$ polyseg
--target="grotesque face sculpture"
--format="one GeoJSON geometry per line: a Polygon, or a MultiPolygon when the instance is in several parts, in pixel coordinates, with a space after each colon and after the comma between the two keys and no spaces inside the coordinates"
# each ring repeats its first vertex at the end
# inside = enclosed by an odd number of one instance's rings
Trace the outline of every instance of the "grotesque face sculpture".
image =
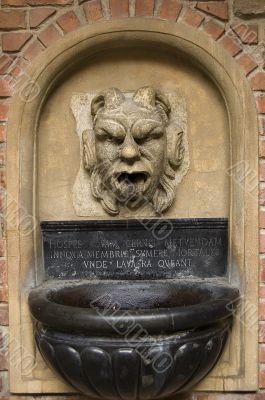
{"type": "Polygon", "coordinates": [[[144,87],[139,89],[134,93],[123,93],[119,90],[114,88],[109,89],[95,97],[91,104],[91,113],[93,121],[93,127],[95,138],[95,148],[91,149],[86,132],[83,136],[84,154],[84,167],[91,172],[91,186],[93,195],[100,200],[103,207],[108,213],[114,215],[118,214],[121,204],[131,209],[136,209],[146,203],[151,204],[157,213],[161,213],[169,207],[173,201],[175,185],[174,181],[176,168],[180,165],[183,157],[182,132],[176,132],[177,137],[175,143],[176,151],[172,160],[168,155],[167,128],[170,122],[170,105],[166,97],[151,87],[144,87]]]}

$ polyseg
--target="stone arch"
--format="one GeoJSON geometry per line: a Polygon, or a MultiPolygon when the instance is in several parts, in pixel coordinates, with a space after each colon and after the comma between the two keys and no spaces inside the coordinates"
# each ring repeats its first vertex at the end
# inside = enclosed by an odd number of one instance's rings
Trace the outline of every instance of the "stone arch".
{"type": "MultiPolygon", "coordinates": [[[[242,161],[254,178],[255,185],[240,171],[231,169],[230,194],[230,240],[231,256],[230,265],[239,272],[242,290],[249,301],[255,304],[257,300],[258,260],[258,204],[257,200],[258,182],[258,163],[256,159],[258,140],[257,118],[254,98],[247,81],[240,68],[225,50],[202,33],[181,24],[176,24],[154,19],[136,19],[116,20],[83,27],[67,35],[37,57],[29,68],[23,79],[25,84],[29,78],[34,84],[27,92],[27,98],[21,99],[19,95],[14,96],[10,112],[7,163],[7,193],[17,206],[16,223],[7,222],[9,282],[11,319],[10,324],[11,337],[16,339],[15,345],[11,340],[10,347],[11,356],[16,350],[15,346],[18,341],[35,358],[34,346],[31,340],[31,329],[30,320],[26,305],[28,289],[35,284],[35,267],[40,264],[39,254],[36,250],[38,246],[38,211],[36,207],[36,153],[38,120],[44,103],[58,81],[73,63],[77,63],[84,57],[109,47],[129,46],[136,43],[154,43],[173,52],[182,51],[205,72],[218,88],[224,99],[227,109],[230,124],[231,168],[242,161]],[[29,229],[26,235],[18,221],[24,214],[34,217],[30,220],[29,229]],[[31,99],[32,91],[35,85],[40,89],[38,95],[31,99]]],[[[257,326],[253,330],[253,334],[247,341],[243,326],[235,328],[233,343],[240,342],[237,353],[233,352],[226,354],[227,375],[225,385],[230,390],[255,390],[257,386],[257,373],[255,369],[257,353],[257,326]],[[240,346],[245,349],[244,355],[240,355],[240,346]]],[[[33,371],[29,376],[23,376],[23,355],[21,351],[22,368],[11,368],[11,388],[13,392],[57,393],[68,392],[68,388],[44,373],[45,387],[33,371]]],[[[203,383],[202,388],[210,390],[224,390],[224,377],[218,376],[218,371],[203,383]]],[[[230,280],[239,279],[231,273],[230,280]]]]}

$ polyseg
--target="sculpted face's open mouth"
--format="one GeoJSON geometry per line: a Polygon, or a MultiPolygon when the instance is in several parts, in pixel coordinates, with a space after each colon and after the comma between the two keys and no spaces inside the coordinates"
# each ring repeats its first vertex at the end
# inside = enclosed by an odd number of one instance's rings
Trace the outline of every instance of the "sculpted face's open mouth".
{"type": "Polygon", "coordinates": [[[147,173],[141,172],[134,172],[132,173],[124,172],[120,174],[119,175],[117,179],[120,184],[122,183],[133,184],[131,185],[145,184],[146,180],[147,182],[148,177],[147,173]]]}
{"type": "Polygon", "coordinates": [[[124,171],[116,175],[115,183],[114,184],[119,191],[123,193],[126,193],[131,196],[132,193],[143,193],[148,186],[148,183],[150,176],[148,172],[141,171],[137,171],[133,172],[124,171]]]}

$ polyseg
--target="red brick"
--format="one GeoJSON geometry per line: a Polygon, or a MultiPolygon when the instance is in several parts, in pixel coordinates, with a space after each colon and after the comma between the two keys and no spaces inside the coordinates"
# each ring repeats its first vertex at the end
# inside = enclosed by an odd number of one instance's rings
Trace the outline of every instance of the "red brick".
{"type": "Polygon", "coordinates": [[[26,28],[26,22],[25,20],[26,12],[21,10],[17,11],[13,10],[14,11],[7,10],[9,11],[0,10],[0,27],[2,30],[9,29],[19,29],[26,28]]]}
{"type": "Polygon", "coordinates": [[[228,20],[228,8],[227,3],[219,2],[220,1],[207,2],[203,1],[205,2],[198,2],[196,6],[196,8],[214,16],[222,20],[228,20]]]}
{"type": "Polygon", "coordinates": [[[8,351],[4,352],[2,352],[4,351],[0,352],[0,371],[3,371],[8,370],[8,364],[9,366],[8,359],[8,351]]]}
{"type": "Polygon", "coordinates": [[[260,270],[260,281],[264,283],[265,281],[265,269],[263,266],[260,270]]]}
{"type": "Polygon", "coordinates": [[[238,41],[226,35],[219,41],[219,42],[223,48],[224,48],[233,56],[235,56],[242,50],[238,41]]]}
{"type": "MultiPolygon", "coordinates": [[[[6,172],[3,168],[1,171],[0,169],[0,187],[5,188],[6,188],[6,172]]],[[[0,251],[1,249],[1,243],[0,245],[0,251]]],[[[1,250],[0,253],[1,255],[1,250]]]]}
{"type": "Polygon", "coordinates": [[[6,163],[6,149],[2,149],[1,147],[0,152],[0,167],[4,166],[6,163]]]}
{"type": "Polygon", "coordinates": [[[18,77],[25,68],[27,67],[28,63],[25,59],[21,58],[18,58],[10,70],[10,75],[11,73],[12,77],[18,77]]]}
{"type": "Polygon", "coordinates": [[[249,399],[243,399],[246,400],[264,400],[264,393],[255,393],[257,394],[250,395],[249,399]]]}
{"type": "Polygon", "coordinates": [[[10,97],[11,95],[11,89],[9,81],[5,79],[0,79],[0,97],[10,97]]]}
{"type": "Polygon", "coordinates": [[[247,54],[243,54],[235,61],[241,66],[245,73],[247,75],[254,70],[257,66],[256,62],[248,55],[247,54]]]}
{"type": "Polygon", "coordinates": [[[260,211],[259,216],[259,225],[261,228],[265,228],[265,211],[261,210],[263,211],[260,211]]]}
{"type": "Polygon", "coordinates": [[[0,283],[3,284],[7,284],[7,279],[8,281],[7,274],[7,268],[6,261],[2,260],[0,262],[0,283]]]}
{"type": "Polygon", "coordinates": [[[259,143],[259,157],[264,158],[265,156],[265,140],[260,140],[259,143]]]}
{"type": "Polygon", "coordinates": [[[265,286],[260,285],[259,288],[259,298],[263,300],[265,299],[265,286]]]}
{"type": "Polygon", "coordinates": [[[121,18],[128,17],[129,15],[129,1],[127,0],[109,0],[110,9],[111,15],[113,18],[121,18]]]}
{"type": "Polygon", "coordinates": [[[11,66],[14,61],[14,57],[12,57],[8,55],[2,55],[0,58],[0,74],[4,74],[8,72],[9,72],[11,66]]]}
{"type": "Polygon", "coordinates": [[[265,345],[260,345],[259,348],[259,362],[261,363],[265,363],[265,345]]]}
{"type": "Polygon", "coordinates": [[[103,16],[101,4],[100,0],[94,0],[84,5],[84,10],[87,21],[91,22],[99,20],[103,18],[103,16]]]}
{"type": "Polygon", "coordinates": [[[4,285],[0,286],[0,302],[6,303],[7,301],[8,303],[8,285],[6,284],[2,284],[4,285]]]}
{"type": "Polygon", "coordinates": [[[38,38],[39,38],[43,45],[47,47],[51,45],[55,42],[60,38],[62,37],[58,30],[56,29],[54,25],[50,25],[50,26],[40,33],[38,38]]]}
{"type": "Polygon", "coordinates": [[[60,6],[69,5],[73,4],[73,0],[27,0],[27,3],[30,5],[36,6],[39,5],[51,5],[55,6],[58,5],[60,6]]]}
{"type": "Polygon", "coordinates": [[[6,126],[4,125],[0,125],[0,143],[6,142],[6,126]]]}
{"type": "Polygon", "coordinates": [[[244,44],[257,44],[258,42],[258,25],[242,23],[238,24],[234,24],[231,26],[233,31],[234,31],[244,44]]]}
{"type": "Polygon", "coordinates": [[[57,21],[58,25],[62,28],[65,33],[70,32],[76,29],[80,26],[80,22],[77,17],[73,11],[69,11],[69,12],[63,15],[57,19],[57,21]]]}
{"type": "Polygon", "coordinates": [[[31,28],[35,28],[37,27],[45,21],[51,16],[56,13],[56,9],[52,8],[38,8],[34,9],[31,9],[29,12],[29,23],[31,28]]]}
{"type": "Polygon", "coordinates": [[[260,113],[265,114],[265,96],[258,96],[256,99],[258,110],[260,113]]]}
{"type": "Polygon", "coordinates": [[[260,268],[260,280],[261,282],[265,282],[265,267],[263,264],[260,268]]]}
{"type": "Polygon", "coordinates": [[[21,6],[19,7],[27,5],[27,0],[2,0],[1,4],[3,5],[1,6],[21,6]]]}
{"type": "Polygon", "coordinates": [[[160,11],[160,18],[168,20],[176,21],[178,19],[182,6],[177,0],[164,0],[160,11]]]}
{"type": "Polygon", "coordinates": [[[25,44],[32,36],[32,34],[28,33],[4,33],[2,36],[2,47],[3,51],[8,52],[16,52],[20,51],[25,44]]]}
{"type": "Polygon", "coordinates": [[[265,117],[263,116],[259,116],[258,120],[259,134],[261,135],[265,135],[265,117]]]}
{"type": "Polygon", "coordinates": [[[260,252],[263,253],[265,252],[265,234],[260,234],[260,252]]]}
{"type": "Polygon", "coordinates": [[[9,106],[9,102],[6,100],[0,100],[0,120],[3,121],[7,121],[8,117],[9,106]]]}
{"type": "Polygon", "coordinates": [[[265,319],[265,303],[260,303],[259,306],[259,319],[260,321],[264,321],[265,319]]]}
{"type": "Polygon", "coordinates": [[[263,181],[261,182],[265,181],[265,165],[264,163],[260,163],[259,167],[260,177],[260,181],[263,181]]]}
{"type": "Polygon", "coordinates": [[[260,370],[259,379],[259,387],[262,388],[260,389],[265,388],[265,370],[260,370]]]}
{"type": "Polygon", "coordinates": [[[187,24],[197,28],[198,27],[199,27],[204,19],[204,18],[202,15],[195,11],[189,8],[187,8],[185,15],[183,19],[183,21],[187,24]]]}
{"type": "Polygon", "coordinates": [[[0,325],[5,326],[9,325],[8,324],[8,304],[0,304],[0,325]]]}
{"type": "Polygon", "coordinates": [[[255,90],[261,91],[265,91],[265,72],[259,72],[254,76],[252,77],[250,81],[252,89],[255,90]]]}
{"type": "Polygon", "coordinates": [[[217,40],[224,32],[224,26],[212,20],[209,20],[203,27],[204,31],[208,34],[215,40],[217,40]]]}
{"type": "Polygon", "coordinates": [[[41,43],[37,40],[36,40],[31,44],[30,44],[24,52],[24,57],[25,59],[30,61],[31,60],[43,51],[44,48],[41,43]]]}
{"type": "Polygon", "coordinates": [[[259,342],[261,343],[265,343],[265,325],[264,323],[260,323],[259,326],[259,342]]]}
{"type": "Polygon", "coordinates": [[[265,135],[265,116],[259,115],[258,118],[258,124],[259,134],[261,135],[265,135]]]}
{"type": "Polygon", "coordinates": [[[5,285],[0,286],[0,302],[8,302],[8,285],[4,284],[5,285]]]}
{"type": "Polygon", "coordinates": [[[144,17],[153,16],[154,8],[154,0],[136,0],[135,9],[135,15],[140,17],[144,17]]]}
{"type": "MultiPolygon", "coordinates": [[[[7,97],[2,97],[4,98],[0,98],[0,123],[2,127],[2,124],[7,122],[8,121],[8,117],[10,106],[10,101],[11,99],[7,97]]],[[[13,82],[10,78],[10,86],[12,90],[12,84],[13,82]]],[[[0,227],[1,225],[1,219],[0,221],[0,227]]],[[[1,154],[1,150],[0,149],[0,154],[1,154]]],[[[1,189],[1,185],[0,183],[0,187],[1,189]]],[[[1,155],[0,156],[1,159],[1,155]]],[[[1,164],[0,166],[1,168],[1,164]]],[[[0,231],[1,233],[1,229],[0,231]]]]}
{"type": "Polygon", "coordinates": [[[6,248],[6,243],[4,239],[0,239],[0,257],[4,257],[5,256],[6,248]]]}
{"type": "Polygon", "coordinates": [[[261,135],[265,135],[265,115],[259,115],[258,117],[259,133],[261,135]]]}

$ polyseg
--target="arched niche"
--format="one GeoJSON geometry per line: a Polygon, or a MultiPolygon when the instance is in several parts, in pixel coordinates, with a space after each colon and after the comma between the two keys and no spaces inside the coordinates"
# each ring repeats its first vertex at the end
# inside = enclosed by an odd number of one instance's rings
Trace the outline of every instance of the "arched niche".
{"type": "MultiPolygon", "coordinates": [[[[72,86],[77,91],[95,90],[97,83],[87,83],[96,71],[101,78],[97,87],[107,83],[108,73],[104,57],[113,56],[108,65],[117,65],[117,71],[110,70],[111,87],[117,81],[117,77],[126,71],[124,58],[130,63],[138,61],[137,81],[155,82],[161,77],[159,84],[170,75],[170,80],[180,81],[178,87],[189,100],[188,109],[189,117],[196,117],[199,125],[195,126],[192,118],[189,128],[189,139],[192,143],[191,166],[200,168],[198,182],[205,175],[198,186],[201,190],[202,202],[193,207],[191,185],[197,180],[191,167],[179,188],[179,197],[172,211],[167,212],[168,217],[199,216],[227,216],[229,220],[230,255],[229,270],[229,280],[239,285],[242,295],[242,312],[236,322],[229,345],[221,361],[208,378],[199,386],[197,390],[242,390],[255,390],[257,386],[257,344],[258,238],[258,167],[257,154],[258,142],[256,110],[253,96],[245,77],[233,59],[218,45],[203,34],[183,25],[155,20],[128,19],[101,23],[84,27],[66,36],[34,60],[24,77],[25,85],[29,78],[34,82],[31,89],[40,92],[34,97],[29,89],[25,99],[19,93],[15,95],[11,109],[8,136],[7,181],[7,193],[17,211],[7,223],[10,314],[10,359],[16,355],[16,368],[10,367],[11,392],[19,393],[67,393],[72,391],[60,382],[44,365],[33,343],[32,327],[27,304],[28,291],[42,280],[42,267],[39,225],[41,219],[55,219],[54,215],[49,218],[50,206],[57,219],[74,219],[75,215],[69,201],[66,207],[59,207],[58,200],[53,203],[52,196],[69,199],[69,189],[74,176],[71,169],[77,169],[78,141],[64,129],[72,117],[66,114],[72,86]],[[148,68],[156,62],[162,65],[159,76],[148,76],[148,68]],[[24,216],[32,216],[30,229],[26,233],[19,221],[24,216]],[[57,187],[63,172],[69,181],[63,190],[57,187]],[[206,152],[216,154],[215,163],[205,162],[206,152]],[[188,192],[189,212],[185,215],[186,209],[182,205],[188,192]],[[67,168],[67,163],[60,164],[67,151],[71,168],[67,168]],[[207,169],[218,166],[216,175],[207,175],[207,169]],[[212,139],[208,129],[218,130],[218,134],[212,139]],[[204,190],[211,195],[208,205],[204,190]],[[52,133],[53,126],[57,127],[54,137],[52,133]],[[196,89],[193,94],[187,84],[196,89]],[[29,368],[29,358],[35,367],[29,368]],[[251,318],[251,328],[246,322],[251,318]],[[66,140],[60,143],[60,135],[66,140]],[[200,158],[200,147],[204,155],[200,158]],[[244,307],[250,303],[254,307],[244,307]],[[66,144],[71,147],[71,154],[66,144]]],[[[105,216],[94,214],[92,218],[105,216]]]]}

